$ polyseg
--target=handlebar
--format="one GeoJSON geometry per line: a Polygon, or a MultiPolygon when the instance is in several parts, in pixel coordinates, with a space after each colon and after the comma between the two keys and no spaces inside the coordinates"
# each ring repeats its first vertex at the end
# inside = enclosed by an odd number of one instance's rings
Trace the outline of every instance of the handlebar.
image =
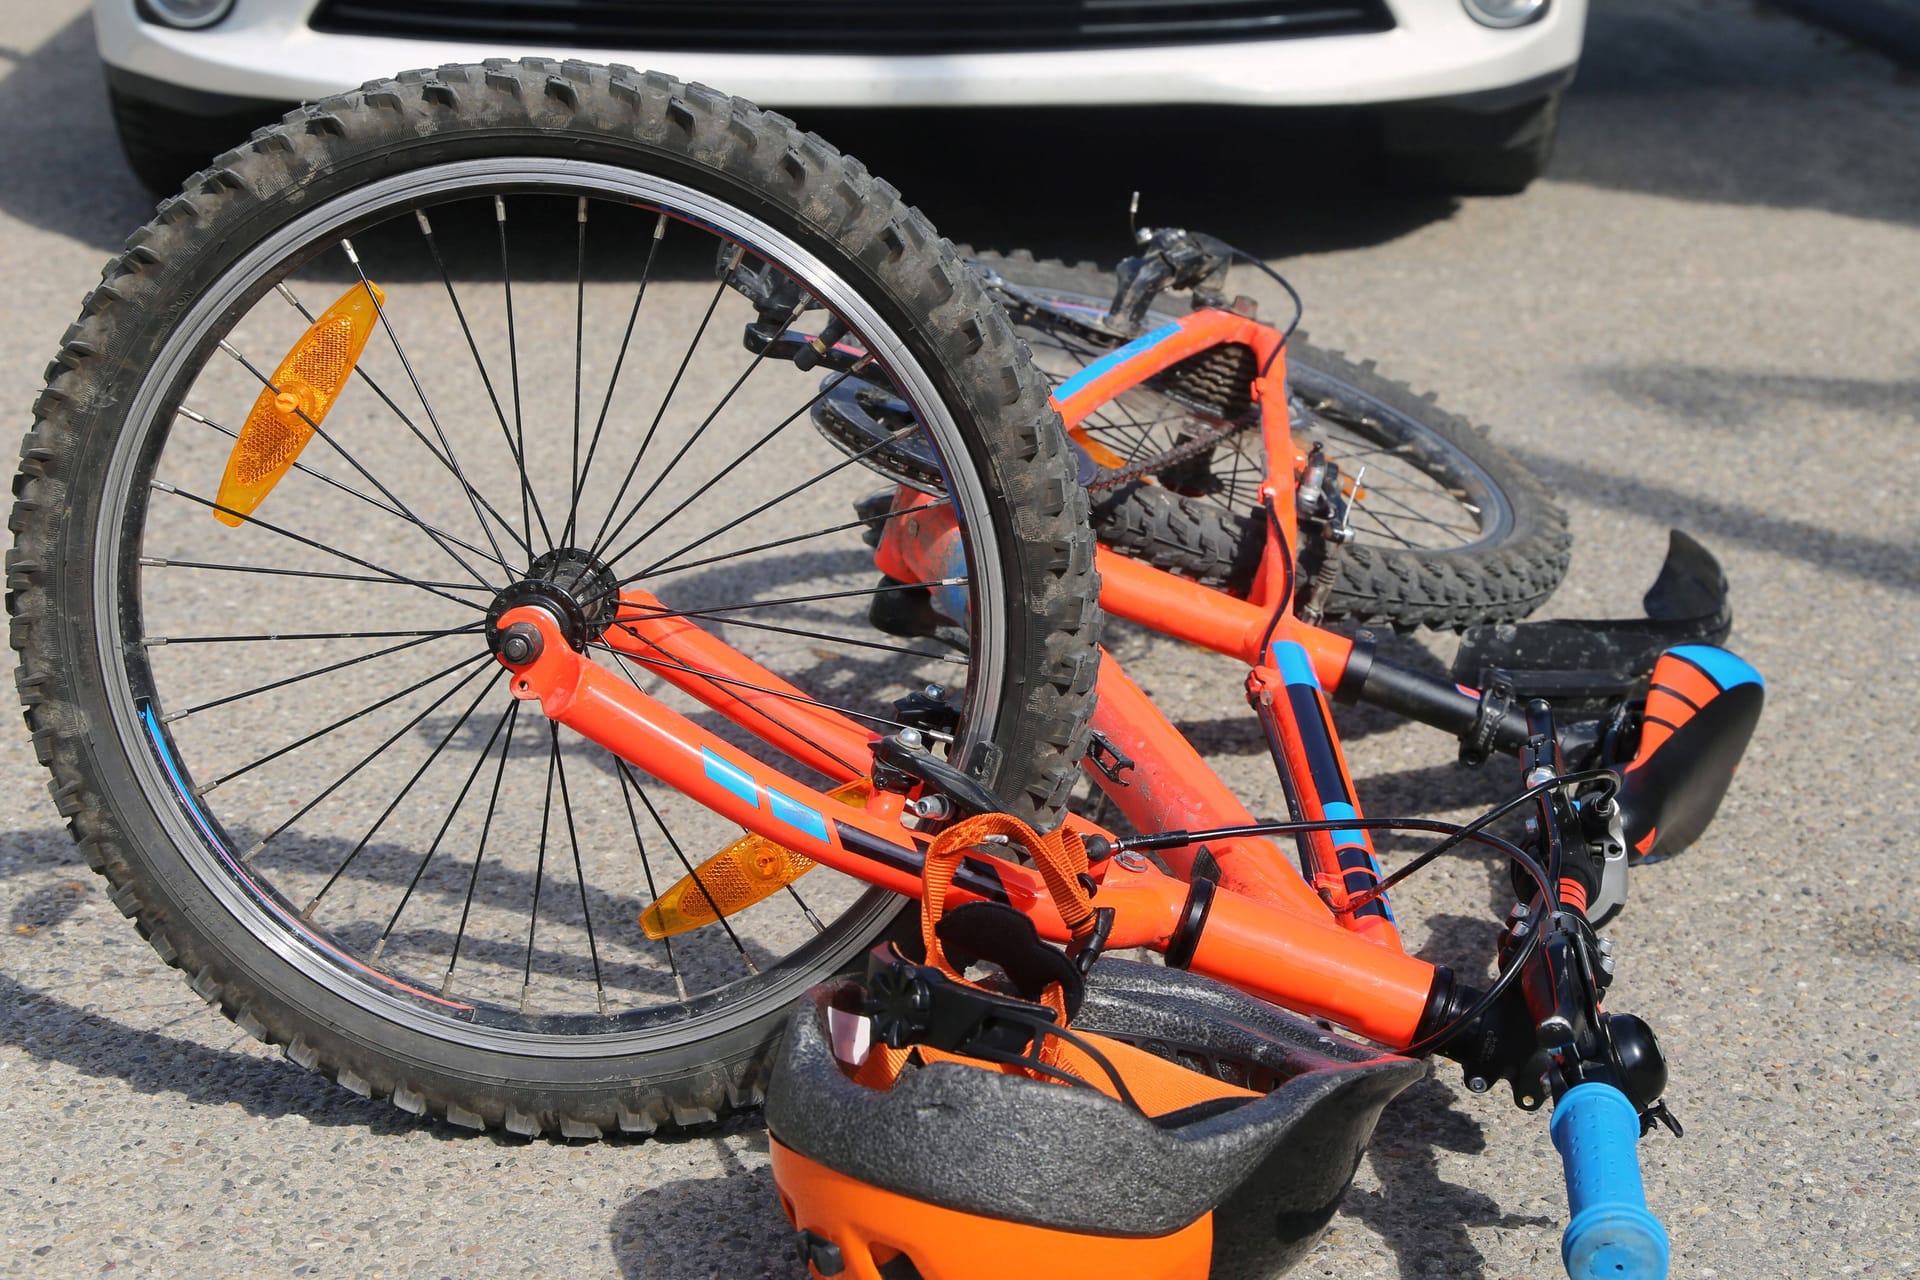
{"type": "Polygon", "coordinates": [[[1647,1207],[1636,1151],[1641,1126],[1634,1104],[1618,1089],[1603,1083],[1583,1083],[1569,1090],[1555,1105],[1550,1127],[1552,1140],[1562,1156],[1571,1214],[1562,1242],[1563,1261],[1571,1280],[1664,1280],[1668,1273],[1669,1246],[1665,1231],[1647,1207]]]}

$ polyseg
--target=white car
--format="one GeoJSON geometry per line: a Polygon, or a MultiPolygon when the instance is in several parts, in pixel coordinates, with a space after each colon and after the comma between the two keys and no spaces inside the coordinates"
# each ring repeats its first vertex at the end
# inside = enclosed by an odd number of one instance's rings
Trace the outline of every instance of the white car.
{"type": "Polygon", "coordinates": [[[294,102],[325,96],[407,68],[529,54],[631,64],[705,82],[773,108],[1190,104],[1377,108],[1382,146],[1400,165],[1442,185],[1464,190],[1518,191],[1539,174],[1550,154],[1560,98],[1580,55],[1588,0],[811,0],[123,0],[96,0],[98,42],[123,144],[135,170],[151,186],[164,190],[294,102]]]}

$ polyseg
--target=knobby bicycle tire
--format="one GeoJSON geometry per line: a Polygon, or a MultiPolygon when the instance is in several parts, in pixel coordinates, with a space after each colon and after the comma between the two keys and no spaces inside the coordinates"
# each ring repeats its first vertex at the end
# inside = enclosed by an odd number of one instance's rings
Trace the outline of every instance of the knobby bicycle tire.
{"type": "MultiPolygon", "coordinates": [[[[791,996],[859,957],[899,904],[850,880],[826,923],[795,892],[762,946],[709,927],[665,948],[637,936],[633,908],[658,888],[642,825],[688,864],[717,848],[705,811],[497,700],[475,721],[493,667],[470,611],[516,575],[566,587],[595,608],[581,581],[620,560],[606,531],[630,492],[621,486],[592,540],[582,498],[641,472],[648,444],[631,445],[687,331],[662,321],[645,396],[615,395],[628,347],[592,344],[584,317],[610,275],[643,318],[654,244],[693,244],[654,290],[737,310],[741,262],[762,266],[844,317],[920,411],[968,542],[972,640],[965,659],[832,628],[864,625],[867,603],[818,622],[836,595],[872,595],[871,552],[769,523],[755,538],[733,530],[737,482],[695,487],[693,468],[761,475],[769,494],[794,475],[786,452],[832,460],[807,491],[884,486],[815,436],[803,413],[762,459],[761,418],[677,417],[661,430],[680,448],[646,493],[692,494],[640,539],[696,502],[728,502],[700,556],[645,567],[661,576],[735,554],[754,572],[714,625],[805,672],[782,674],[882,725],[886,691],[935,660],[964,667],[953,757],[1031,822],[1057,820],[1084,744],[1097,656],[1093,542],[1060,425],[1008,325],[945,241],[857,162],[752,105],[654,73],[529,58],[409,73],[298,109],[192,179],[107,267],[49,368],[15,481],[7,603],[26,719],[60,813],[119,908],[204,999],[252,1034],[349,1089],[463,1126],[584,1137],[697,1125],[758,1101],[769,1048],[791,996]],[[362,358],[327,425],[376,464],[319,435],[248,527],[224,532],[204,508],[178,515],[185,475],[209,477],[233,432],[205,405],[223,394],[236,425],[278,351],[250,336],[297,331],[323,296],[368,269],[385,279],[392,351],[362,358]],[[473,707],[443,696],[278,828],[350,752],[329,742],[377,718],[369,707],[304,740],[279,706],[324,720],[381,678],[374,657],[451,638],[472,649],[473,707]],[[547,432],[556,469],[566,457],[565,367],[545,395],[530,354],[555,335],[573,340],[571,495],[561,536],[536,532],[535,447],[547,432]],[[599,383],[583,398],[582,364],[605,382],[610,463],[579,465],[599,383]],[[430,402],[458,360],[406,360],[401,333],[477,364],[437,417],[430,402]],[[444,261],[490,249],[497,231],[501,270],[461,300],[444,261]],[[394,597],[427,611],[465,605],[460,627],[395,629],[394,597]],[[213,564],[238,533],[294,567],[213,564]],[[346,510],[327,537],[273,541],[308,510],[346,510]],[[741,613],[835,575],[868,584],[741,613]],[[638,869],[593,842],[631,822],[638,869]],[[429,557],[441,582],[386,569],[401,554],[429,557]],[[434,739],[438,745],[371,828],[365,822],[434,739]],[[433,793],[451,794],[462,773],[436,760],[473,762],[438,831],[433,793]],[[236,693],[226,686],[257,664],[287,677],[236,693]],[[417,891],[441,912],[433,929],[402,918],[417,891]],[[482,492],[483,449],[516,486],[482,492]],[[320,742],[330,770],[294,769],[306,742],[320,742]],[[715,421],[751,448],[695,444],[715,421]],[[300,903],[359,831],[366,831],[303,912],[300,903]],[[291,639],[327,657],[266,658],[291,639]],[[244,592],[225,589],[214,569],[252,572],[244,592]],[[489,912],[501,915],[501,939],[480,945],[489,912]],[[379,651],[326,649],[377,635],[379,651]],[[682,851],[676,823],[710,841],[682,851]],[[206,765],[249,761],[211,780],[206,765]]],[[[697,384],[704,320],[679,366],[697,384]]]]}
{"type": "MultiPolygon", "coordinates": [[[[1526,617],[1546,601],[1568,570],[1571,540],[1564,514],[1537,478],[1475,425],[1377,371],[1374,364],[1315,346],[1298,332],[1287,343],[1292,390],[1325,401],[1317,415],[1347,411],[1367,425],[1346,432],[1346,454],[1339,436],[1328,438],[1328,455],[1351,475],[1359,464],[1372,464],[1354,527],[1358,538],[1344,550],[1325,616],[1329,621],[1456,630],[1526,617]],[[1467,533],[1453,545],[1421,546],[1421,531],[1435,525],[1435,508],[1396,510],[1382,462],[1457,492],[1456,505],[1481,497],[1467,533]]],[[[1244,594],[1259,566],[1265,536],[1254,498],[1265,463],[1257,432],[1249,427],[1204,456],[1173,461],[1182,472],[1093,494],[1092,520],[1097,537],[1115,550],[1218,589],[1244,594]],[[1213,493],[1194,493],[1196,478],[1213,493]]],[[[1137,413],[1118,405],[1091,434],[1133,461],[1133,450],[1172,445],[1246,408],[1234,403],[1234,364],[1228,354],[1173,374],[1172,418],[1184,424],[1188,407],[1205,406],[1197,425],[1166,425],[1166,400],[1137,413]]],[[[1104,311],[1115,290],[1112,274],[1094,265],[962,249],[971,261],[1011,284],[1090,316],[1104,311]]],[[[1044,371],[1057,381],[1103,351],[1079,333],[1063,338],[1043,318],[1016,324],[1044,371]]],[[[1152,321],[1177,319],[1166,300],[1152,321]]],[[[1296,428],[1296,438],[1319,432],[1325,422],[1296,428]]],[[[1250,368],[1239,368],[1240,400],[1250,368]]]]}

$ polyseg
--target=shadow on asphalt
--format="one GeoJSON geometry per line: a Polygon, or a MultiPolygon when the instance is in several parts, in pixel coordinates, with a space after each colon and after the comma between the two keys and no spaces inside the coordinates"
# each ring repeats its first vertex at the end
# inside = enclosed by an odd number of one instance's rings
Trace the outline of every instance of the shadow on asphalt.
{"type": "Polygon", "coordinates": [[[1413,1085],[1390,1103],[1381,1116],[1366,1157],[1380,1184],[1379,1191],[1349,1189],[1341,1213],[1357,1219],[1386,1242],[1398,1259],[1400,1280],[1419,1280],[1439,1274],[1461,1280],[1486,1280],[1485,1259],[1471,1241],[1469,1227],[1550,1230],[1560,1224],[1548,1217],[1508,1213],[1484,1193],[1446,1181],[1440,1177],[1438,1151],[1477,1156],[1487,1148],[1481,1123],[1460,1107],[1454,1094],[1431,1076],[1413,1085]]]}
{"type": "Polygon", "coordinates": [[[150,217],[154,201],[126,166],[110,119],[90,15],[68,24],[40,46],[0,61],[0,175],[0,211],[31,225],[56,232],[106,251],[118,248],[128,234],[150,217]]]}
{"type": "MultiPolygon", "coordinates": [[[[359,1099],[326,1079],[284,1062],[211,1047],[160,1032],[136,1029],[0,974],[0,1043],[16,1047],[38,1063],[58,1062],[90,1078],[121,1081],[141,1094],[172,1094],[202,1106],[238,1105],[251,1115],[268,1120],[296,1114],[315,1124],[359,1127],[376,1134],[395,1134],[419,1127],[421,1122],[384,1102],[359,1099]]],[[[182,1001],[186,1016],[210,1018],[216,1016],[182,1001]]]]}
{"type": "MultiPolygon", "coordinates": [[[[609,1223],[610,1248],[624,1280],[709,1280],[724,1273],[731,1280],[787,1280],[801,1271],[791,1250],[791,1229],[780,1209],[770,1166],[747,1167],[729,1145],[713,1137],[705,1139],[726,1171],[719,1176],[678,1180],[643,1190],[620,1206],[609,1223]]],[[[756,1127],[744,1135],[750,1149],[764,1156],[767,1150],[766,1130],[756,1127]]]]}
{"type": "Polygon", "coordinates": [[[1920,79],[1883,58],[1777,12],[1763,0],[1742,5],[1675,5],[1666,0],[1604,0],[1594,5],[1577,83],[1566,104],[1551,179],[1690,201],[1822,210],[1849,216],[1906,223],[1920,222],[1920,167],[1911,163],[1914,133],[1920,126],[1920,79]]]}
{"type": "Polygon", "coordinates": [[[1700,537],[1711,548],[1717,539],[1737,543],[1751,550],[1776,553],[1868,584],[1920,593],[1920,563],[1909,540],[1873,538],[1818,519],[1803,520],[1736,503],[1718,501],[1699,486],[1663,484],[1622,474],[1618,470],[1567,461],[1508,442],[1507,448],[1556,492],[1581,494],[1584,501],[1660,521],[1700,537]]]}

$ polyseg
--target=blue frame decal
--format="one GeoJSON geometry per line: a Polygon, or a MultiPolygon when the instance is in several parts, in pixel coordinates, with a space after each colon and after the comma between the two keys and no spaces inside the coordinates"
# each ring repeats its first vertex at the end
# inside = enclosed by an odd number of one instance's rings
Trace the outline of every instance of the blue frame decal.
{"type": "Polygon", "coordinates": [[[821,813],[769,787],[767,791],[770,811],[774,817],[816,839],[825,842],[828,837],[826,822],[821,813]]]}
{"type": "Polygon", "coordinates": [[[1285,684],[1292,685],[1304,685],[1318,690],[1320,686],[1312,667],[1311,660],[1303,646],[1291,641],[1277,641],[1270,647],[1274,665],[1280,673],[1285,684]]]}
{"type": "Polygon", "coordinates": [[[711,749],[702,747],[702,759],[705,776],[756,810],[761,808],[760,795],[764,789],[767,800],[767,808],[773,817],[801,832],[823,842],[829,839],[827,823],[822,813],[812,807],[770,788],[762,789],[751,775],[727,761],[711,749]]]}
{"type": "Polygon", "coordinates": [[[1115,367],[1132,359],[1180,333],[1183,328],[1177,321],[1163,326],[1137,338],[1088,365],[1055,388],[1053,394],[1056,402],[1063,403],[1115,367]]]}
{"type": "Polygon", "coordinates": [[[705,776],[731,793],[743,802],[755,808],[759,808],[758,787],[752,776],[728,762],[709,748],[702,747],[702,757],[705,776]]]}

